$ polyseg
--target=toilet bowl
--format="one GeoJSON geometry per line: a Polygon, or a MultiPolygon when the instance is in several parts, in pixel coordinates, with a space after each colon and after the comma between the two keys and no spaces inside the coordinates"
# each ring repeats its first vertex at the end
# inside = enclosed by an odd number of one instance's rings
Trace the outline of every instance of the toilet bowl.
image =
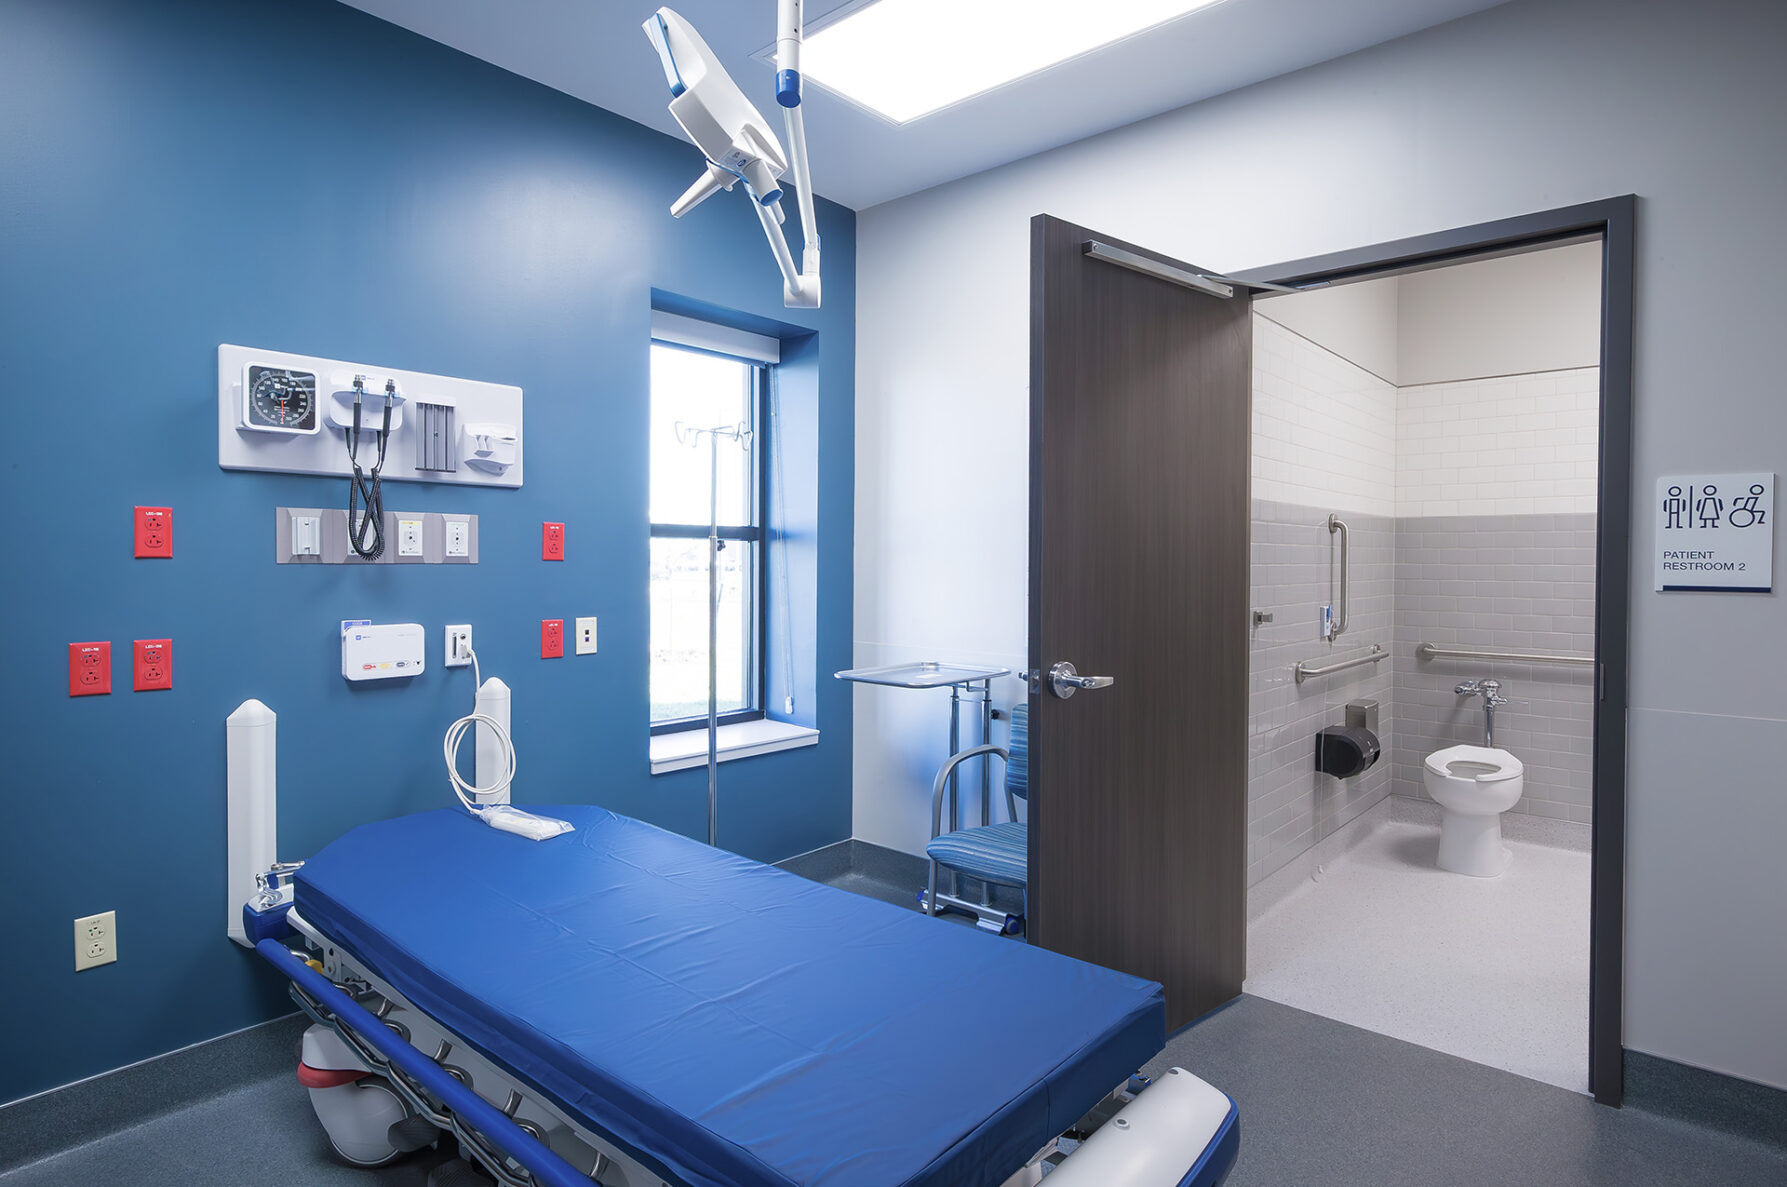
{"type": "Polygon", "coordinates": [[[1524,782],[1524,767],[1520,760],[1505,750],[1469,745],[1459,745],[1433,752],[1424,760],[1426,791],[1443,809],[1437,865],[1444,870],[1477,877],[1495,877],[1505,872],[1512,856],[1502,844],[1500,815],[1519,802],[1524,782]]]}

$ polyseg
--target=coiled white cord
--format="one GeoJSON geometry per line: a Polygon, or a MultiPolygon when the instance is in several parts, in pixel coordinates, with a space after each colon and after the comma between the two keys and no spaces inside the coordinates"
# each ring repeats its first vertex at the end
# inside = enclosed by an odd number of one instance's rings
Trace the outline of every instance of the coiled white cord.
{"type": "MultiPolygon", "coordinates": [[[[454,721],[445,734],[443,746],[445,762],[451,784],[461,803],[474,814],[479,814],[484,808],[474,797],[500,794],[511,785],[516,771],[516,753],[511,737],[502,724],[492,717],[475,711],[454,721]],[[503,757],[499,777],[488,787],[465,782],[457,768],[458,750],[466,731],[476,725],[482,725],[490,730],[503,757]]],[[[482,680],[475,651],[468,651],[474,671],[474,687],[481,690],[482,680]]]]}

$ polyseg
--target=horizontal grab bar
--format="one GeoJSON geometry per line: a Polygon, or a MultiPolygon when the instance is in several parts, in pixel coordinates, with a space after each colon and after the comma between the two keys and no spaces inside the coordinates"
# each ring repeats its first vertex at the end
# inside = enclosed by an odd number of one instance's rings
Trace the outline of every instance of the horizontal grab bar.
{"type": "Polygon", "coordinates": [[[1307,661],[1301,661],[1294,666],[1295,681],[1300,684],[1308,677],[1328,675],[1368,664],[1374,664],[1388,657],[1389,653],[1385,651],[1380,644],[1373,644],[1370,651],[1363,655],[1312,668],[1307,661]]]}
{"type": "Polygon", "coordinates": [[[1532,653],[1468,650],[1439,647],[1429,642],[1421,642],[1415,649],[1416,657],[1423,660],[1442,658],[1493,660],[1533,663],[1556,663],[1591,667],[1595,662],[1595,657],[1554,653],[1532,653]]]}

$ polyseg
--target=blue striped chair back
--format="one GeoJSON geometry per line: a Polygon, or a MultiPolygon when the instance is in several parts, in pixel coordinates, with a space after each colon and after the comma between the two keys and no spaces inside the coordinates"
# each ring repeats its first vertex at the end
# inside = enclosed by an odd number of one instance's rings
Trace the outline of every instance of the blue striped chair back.
{"type": "Polygon", "coordinates": [[[1028,801],[1028,704],[1017,704],[1011,711],[1011,728],[1008,748],[1009,760],[1006,766],[1006,787],[1013,796],[1028,801]]]}

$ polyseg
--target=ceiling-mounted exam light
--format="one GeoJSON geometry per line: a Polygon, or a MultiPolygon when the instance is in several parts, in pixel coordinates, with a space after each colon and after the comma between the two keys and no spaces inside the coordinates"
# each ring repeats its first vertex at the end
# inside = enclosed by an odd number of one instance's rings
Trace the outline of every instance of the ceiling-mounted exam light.
{"type": "Polygon", "coordinates": [[[897,123],[907,122],[1208,6],[1218,0],[948,0],[874,0],[815,31],[805,42],[806,75],[822,86],[897,123]]]}
{"type": "Polygon", "coordinates": [[[759,217],[784,280],[784,301],[790,307],[817,307],[820,303],[819,247],[801,107],[802,0],[778,0],[777,101],[782,106],[790,151],[787,156],[766,121],[739,89],[692,25],[669,8],[659,8],[642,26],[659,56],[671,91],[670,112],[708,161],[704,173],[671,207],[672,215],[679,218],[707,198],[742,182],[759,217]],[[796,267],[784,233],[780,180],[791,165],[802,225],[803,239],[801,265],[796,267]]]}

